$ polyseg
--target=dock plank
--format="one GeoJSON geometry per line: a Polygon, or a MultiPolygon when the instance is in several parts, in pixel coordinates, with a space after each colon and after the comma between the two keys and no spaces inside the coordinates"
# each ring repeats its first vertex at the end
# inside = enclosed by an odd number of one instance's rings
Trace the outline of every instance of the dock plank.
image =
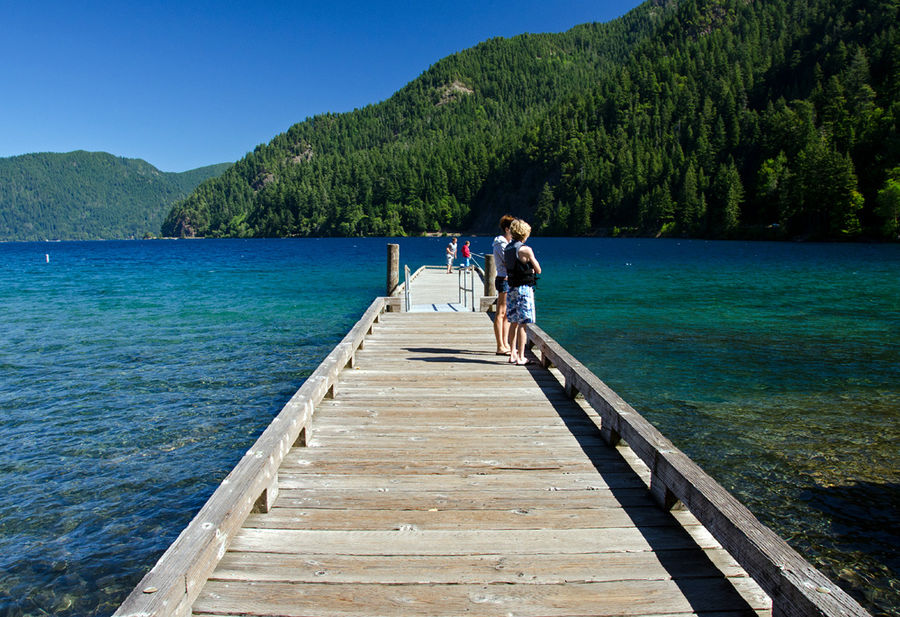
{"type": "Polygon", "coordinates": [[[577,560],[566,554],[520,555],[481,555],[397,556],[335,555],[324,557],[282,553],[270,554],[235,552],[227,554],[216,574],[218,581],[260,581],[301,583],[428,584],[514,584],[518,583],[543,584],[584,583],[625,580],[657,580],[714,577],[724,574],[728,577],[742,577],[742,570],[725,551],[719,549],[689,550],[628,553],[596,553],[579,555],[577,560]]]}
{"type": "MultiPolygon", "coordinates": [[[[539,584],[415,584],[385,585],[264,582],[248,584],[211,580],[194,605],[195,614],[297,616],[314,615],[347,617],[370,615],[403,616],[411,614],[456,617],[463,614],[503,617],[510,615],[585,616],[699,615],[714,611],[725,613],[720,607],[743,600],[730,580],[722,577],[678,580],[628,580],[591,583],[539,584]]],[[[759,613],[747,602],[726,614],[754,616],[759,613]]],[[[765,609],[766,598],[753,598],[760,611],[765,609]]]]}

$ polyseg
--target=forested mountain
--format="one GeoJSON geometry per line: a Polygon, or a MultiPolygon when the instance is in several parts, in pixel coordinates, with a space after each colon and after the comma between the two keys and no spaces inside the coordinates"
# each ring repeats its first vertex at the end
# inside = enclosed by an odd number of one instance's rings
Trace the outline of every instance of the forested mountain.
{"type": "Polygon", "coordinates": [[[100,152],[77,151],[69,153],[38,153],[0,159],[0,241],[62,239],[71,240],[129,238],[158,233],[165,216],[175,202],[188,196],[202,181],[221,174],[230,164],[215,165],[180,173],[162,172],[143,160],[123,158],[100,152]]]}
{"type": "Polygon", "coordinates": [[[900,112],[900,2],[893,0],[651,0],[613,23],[580,25],[567,32],[494,39],[440,61],[385,102],[343,114],[311,117],[257,148],[218,179],[207,181],[171,211],[162,229],[167,236],[394,235],[453,230],[492,231],[499,215],[508,211],[530,219],[539,234],[628,233],[715,237],[896,238],[900,203],[900,143],[896,126],[900,112]]]}

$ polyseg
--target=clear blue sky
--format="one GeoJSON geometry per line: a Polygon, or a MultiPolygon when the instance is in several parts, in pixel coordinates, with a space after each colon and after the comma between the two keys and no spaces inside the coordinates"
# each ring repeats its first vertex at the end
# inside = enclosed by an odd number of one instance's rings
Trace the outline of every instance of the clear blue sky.
{"type": "Polygon", "coordinates": [[[165,171],[183,171],[205,165],[235,160],[305,118],[327,112],[344,112],[386,99],[441,58],[495,36],[511,37],[524,32],[560,32],[589,21],[605,22],[622,15],[641,3],[636,0],[545,0],[293,1],[196,1],[190,0],[26,1],[0,0],[0,158],[32,152],[105,151],[121,156],[142,158],[165,171]]]}

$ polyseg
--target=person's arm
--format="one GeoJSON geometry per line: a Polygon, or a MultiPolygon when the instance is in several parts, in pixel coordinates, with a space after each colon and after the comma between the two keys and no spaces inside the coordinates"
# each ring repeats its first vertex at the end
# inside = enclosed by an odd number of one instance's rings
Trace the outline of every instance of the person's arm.
{"type": "Polygon", "coordinates": [[[524,246],[519,249],[519,259],[524,263],[530,263],[536,274],[541,274],[541,268],[539,263],[531,248],[527,246],[524,246]]]}

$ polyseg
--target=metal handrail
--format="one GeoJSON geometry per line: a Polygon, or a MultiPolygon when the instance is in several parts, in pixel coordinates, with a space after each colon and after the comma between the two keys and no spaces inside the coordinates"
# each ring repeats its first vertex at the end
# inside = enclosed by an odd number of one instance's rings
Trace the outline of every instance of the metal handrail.
{"type": "Polygon", "coordinates": [[[458,271],[459,287],[458,299],[459,303],[468,308],[469,306],[468,301],[469,295],[471,295],[472,301],[472,310],[474,310],[474,278],[475,274],[472,268],[461,267],[458,271]]]}
{"type": "Polygon", "coordinates": [[[474,253],[470,254],[471,265],[467,268],[460,266],[459,271],[459,277],[461,281],[459,285],[458,302],[465,307],[469,308],[468,299],[470,295],[472,300],[471,310],[475,311],[475,294],[474,290],[475,280],[475,274],[484,275],[484,267],[483,262],[479,263],[478,258],[484,258],[484,254],[474,253]]]}
{"type": "Polygon", "coordinates": [[[471,257],[473,263],[476,268],[480,268],[483,272],[484,268],[483,261],[485,254],[473,253],[472,252],[471,257]],[[482,263],[479,263],[478,258],[482,258],[482,263]]]}
{"type": "Polygon", "coordinates": [[[411,307],[410,286],[410,270],[408,265],[404,265],[404,287],[405,309],[406,312],[409,312],[411,307]]]}

